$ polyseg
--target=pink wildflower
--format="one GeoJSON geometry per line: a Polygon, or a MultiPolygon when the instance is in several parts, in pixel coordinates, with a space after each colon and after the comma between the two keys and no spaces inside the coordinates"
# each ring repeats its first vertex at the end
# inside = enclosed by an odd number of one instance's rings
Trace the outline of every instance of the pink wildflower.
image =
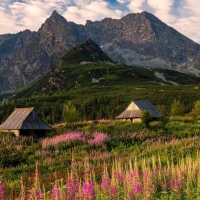
{"type": "Polygon", "coordinates": [[[0,186],[0,200],[5,200],[6,198],[5,199],[5,194],[4,190],[5,186],[6,185],[2,184],[0,186]]]}
{"type": "Polygon", "coordinates": [[[102,180],[101,187],[104,192],[108,192],[109,191],[110,183],[111,183],[110,178],[105,178],[102,180]]]}
{"type": "Polygon", "coordinates": [[[94,183],[93,182],[91,183],[85,183],[84,181],[82,189],[82,198],[85,200],[94,200],[95,199],[94,194],[94,183]]]}
{"type": "Polygon", "coordinates": [[[173,180],[173,179],[169,181],[169,184],[171,188],[175,193],[179,193],[183,185],[183,180],[182,179],[178,180],[173,180]]]}
{"type": "Polygon", "coordinates": [[[62,195],[60,189],[61,188],[55,187],[52,189],[51,198],[51,200],[56,200],[62,198],[62,195]]]}
{"type": "Polygon", "coordinates": [[[110,200],[115,200],[118,193],[118,191],[117,186],[111,186],[110,189],[110,200]]]}
{"type": "Polygon", "coordinates": [[[123,174],[122,174],[119,172],[114,172],[114,177],[119,180],[123,180],[124,178],[123,174]]]}
{"type": "Polygon", "coordinates": [[[79,190],[79,186],[78,188],[79,184],[79,183],[78,179],[77,181],[67,180],[66,187],[67,187],[67,191],[66,198],[69,199],[74,199],[76,194],[78,194],[79,190]]]}
{"type": "Polygon", "coordinates": [[[42,199],[42,193],[40,189],[35,190],[34,188],[30,190],[30,192],[29,190],[30,196],[28,200],[32,200],[36,199],[37,200],[42,199]]]}

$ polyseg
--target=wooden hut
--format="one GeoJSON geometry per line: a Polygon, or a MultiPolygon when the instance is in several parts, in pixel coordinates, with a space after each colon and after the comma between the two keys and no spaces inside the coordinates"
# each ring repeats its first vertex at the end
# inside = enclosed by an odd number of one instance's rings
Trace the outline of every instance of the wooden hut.
{"type": "Polygon", "coordinates": [[[129,105],[121,114],[116,117],[116,119],[129,120],[133,122],[141,122],[141,114],[143,110],[146,110],[151,112],[153,120],[154,119],[158,119],[159,117],[159,112],[150,102],[146,101],[134,100],[129,105]]]}
{"type": "Polygon", "coordinates": [[[17,136],[21,135],[22,136],[32,136],[36,138],[40,138],[45,136],[46,132],[47,131],[52,129],[49,125],[45,124],[36,111],[33,107],[29,107],[31,108],[16,108],[7,119],[5,122],[0,125],[0,129],[4,132],[15,132],[13,133],[17,136]]]}

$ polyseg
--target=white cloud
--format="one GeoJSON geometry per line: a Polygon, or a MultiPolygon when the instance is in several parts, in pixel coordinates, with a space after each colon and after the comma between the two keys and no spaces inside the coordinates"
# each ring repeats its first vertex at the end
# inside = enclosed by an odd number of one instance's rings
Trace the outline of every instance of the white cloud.
{"type": "Polygon", "coordinates": [[[134,1],[130,1],[129,5],[128,3],[128,7],[132,12],[136,13],[134,12],[141,12],[144,10],[142,9],[144,2],[145,4],[146,0],[138,0],[134,1]]]}
{"type": "Polygon", "coordinates": [[[178,10],[181,15],[181,17],[177,18],[174,23],[169,24],[172,26],[180,32],[188,37],[193,40],[200,43],[200,34],[199,30],[200,20],[200,11],[199,9],[200,5],[200,1],[192,0],[184,0],[181,6],[178,10]]]}
{"type": "Polygon", "coordinates": [[[128,2],[128,0],[117,0],[117,2],[123,4],[128,2]]]}
{"type": "Polygon", "coordinates": [[[73,21],[80,24],[85,24],[86,20],[88,20],[88,19],[93,21],[96,20],[100,20],[106,17],[118,18],[122,17],[122,11],[115,9],[117,10],[113,10],[109,9],[109,6],[107,2],[101,1],[92,1],[91,3],[85,6],[79,7],[71,6],[67,8],[66,12],[63,13],[63,16],[69,21],[73,21]]]}
{"type": "Polygon", "coordinates": [[[170,23],[174,21],[175,19],[176,21],[176,18],[171,11],[173,7],[174,1],[175,0],[162,0],[162,4],[160,1],[161,0],[147,0],[148,5],[154,9],[155,11],[154,13],[158,18],[166,23],[170,23]]]}
{"type": "Polygon", "coordinates": [[[183,34],[195,41],[200,42],[200,33],[198,29],[200,21],[200,1],[194,0],[181,0],[181,3],[177,0],[116,0],[115,4],[109,3],[109,0],[24,0],[19,2],[18,0],[0,0],[0,18],[4,20],[0,20],[0,34],[9,33],[15,33],[24,30],[24,29],[37,30],[51,14],[55,10],[62,15],[69,21],[73,21],[76,23],[85,24],[86,20],[100,20],[106,17],[119,18],[130,12],[136,13],[145,10],[152,13],[161,20],[176,29],[183,34]]]}

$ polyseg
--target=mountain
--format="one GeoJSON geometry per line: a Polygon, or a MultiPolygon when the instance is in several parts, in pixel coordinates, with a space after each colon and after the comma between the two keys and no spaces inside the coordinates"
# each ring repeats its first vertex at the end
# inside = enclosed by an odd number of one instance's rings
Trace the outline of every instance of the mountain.
{"type": "Polygon", "coordinates": [[[37,32],[32,32],[28,30],[14,34],[10,34],[0,35],[0,92],[5,92],[26,85],[32,81],[42,77],[68,52],[76,45],[81,43],[90,37],[96,43],[101,46],[102,50],[115,62],[142,67],[159,67],[178,70],[188,73],[192,73],[200,76],[199,70],[200,56],[200,45],[194,42],[165,24],[153,15],[149,13],[145,12],[134,14],[129,14],[119,19],[106,18],[100,21],[93,22],[88,20],[85,25],[79,25],[72,22],[69,22],[55,11],[54,11],[37,32]]]}
{"type": "Polygon", "coordinates": [[[195,84],[200,83],[200,77],[190,75],[181,73],[177,71],[166,69],[157,68],[151,69],[140,68],[131,66],[123,65],[118,65],[111,60],[101,49],[100,46],[90,39],[86,39],[82,44],[77,45],[73,48],[65,55],[61,58],[59,62],[40,80],[34,85],[27,90],[22,92],[18,94],[15,98],[37,96],[48,96],[54,94],[63,94],[67,92],[74,91],[78,89],[83,90],[90,90],[90,88],[95,88],[95,91],[99,91],[102,88],[109,87],[113,91],[118,87],[126,86],[153,85],[164,85],[195,84]]]}
{"type": "Polygon", "coordinates": [[[140,13],[134,14],[129,14],[119,20],[108,18],[95,22],[87,21],[85,28],[87,35],[91,38],[98,44],[102,47],[102,50],[106,52],[114,61],[131,65],[146,67],[160,67],[176,69],[178,68],[181,71],[185,71],[186,66],[191,64],[198,57],[200,50],[200,45],[194,42],[178,32],[174,29],[168,26],[161,21],[153,15],[147,12],[140,13]]]}
{"type": "Polygon", "coordinates": [[[28,30],[15,34],[0,35],[0,92],[16,88],[27,84],[31,81],[42,77],[57,63],[59,59],[69,51],[72,47],[86,39],[86,35],[84,33],[84,27],[76,24],[72,22],[67,22],[67,20],[55,11],[54,11],[37,32],[32,32],[28,30]]]}

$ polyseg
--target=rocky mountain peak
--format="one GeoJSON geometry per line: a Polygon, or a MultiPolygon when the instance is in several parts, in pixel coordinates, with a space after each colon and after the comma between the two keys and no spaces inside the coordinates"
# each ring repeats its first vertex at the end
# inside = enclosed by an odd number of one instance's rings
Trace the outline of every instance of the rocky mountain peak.
{"type": "MultiPolygon", "coordinates": [[[[73,53],[73,57],[77,57],[77,60],[81,63],[86,61],[87,62],[107,62],[115,64],[114,63],[105,53],[104,53],[99,45],[95,43],[92,39],[88,38],[82,43],[77,45],[73,48],[70,50],[69,55],[72,55],[73,53]]],[[[67,56],[69,59],[68,53],[67,56]]]]}
{"type": "Polygon", "coordinates": [[[55,11],[52,14],[45,22],[41,27],[38,32],[40,36],[40,43],[41,45],[52,59],[52,64],[54,64],[64,55],[73,47],[78,43],[82,42],[87,37],[85,36],[84,35],[84,31],[82,27],[72,22],[67,22],[67,20],[62,16],[55,11]],[[81,42],[80,40],[81,37],[81,42]]]}
{"type": "Polygon", "coordinates": [[[54,10],[51,15],[51,17],[58,16],[62,16],[55,10],[54,10]]]}
{"type": "Polygon", "coordinates": [[[96,49],[100,50],[101,49],[99,45],[94,42],[91,38],[89,38],[85,40],[82,44],[83,47],[89,46],[92,50],[98,50],[96,49]]]}
{"type": "Polygon", "coordinates": [[[66,22],[67,20],[61,15],[56,11],[53,11],[51,15],[46,21],[48,20],[49,21],[61,22],[64,21],[66,22]]]}
{"type": "Polygon", "coordinates": [[[200,53],[200,45],[189,39],[174,29],[168,26],[153,15],[147,12],[129,14],[119,19],[106,18],[100,21],[93,22],[88,19],[85,25],[78,25],[73,22],[69,22],[63,17],[55,11],[54,11],[37,32],[32,32],[29,30],[22,31],[16,34],[10,34],[0,35],[0,91],[4,91],[8,89],[15,88],[24,85],[37,78],[41,77],[47,72],[65,55],[78,44],[85,42],[77,47],[83,53],[76,54],[77,60],[77,64],[84,60],[78,56],[87,52],[88,62],[102,61],[104,62],[108,61],[110,57],[114,62],[143,67],[158,67],[177,69],[189,73],[197,73],[200,77],[199,67],[200,53]]]}
{"type": "Polygon", "coordinates": [[[40,29],[39,28],[39,32],[42,32],[43,30],[46,31],[48,31],[46,30],[50,31],[56,28],[61,27],[68,22],[67,21],[63,16],[62,16],[55,11],[54,11],[50,17],[46,19],[45,23],[43,24],[42,25],[40,29]]]}

